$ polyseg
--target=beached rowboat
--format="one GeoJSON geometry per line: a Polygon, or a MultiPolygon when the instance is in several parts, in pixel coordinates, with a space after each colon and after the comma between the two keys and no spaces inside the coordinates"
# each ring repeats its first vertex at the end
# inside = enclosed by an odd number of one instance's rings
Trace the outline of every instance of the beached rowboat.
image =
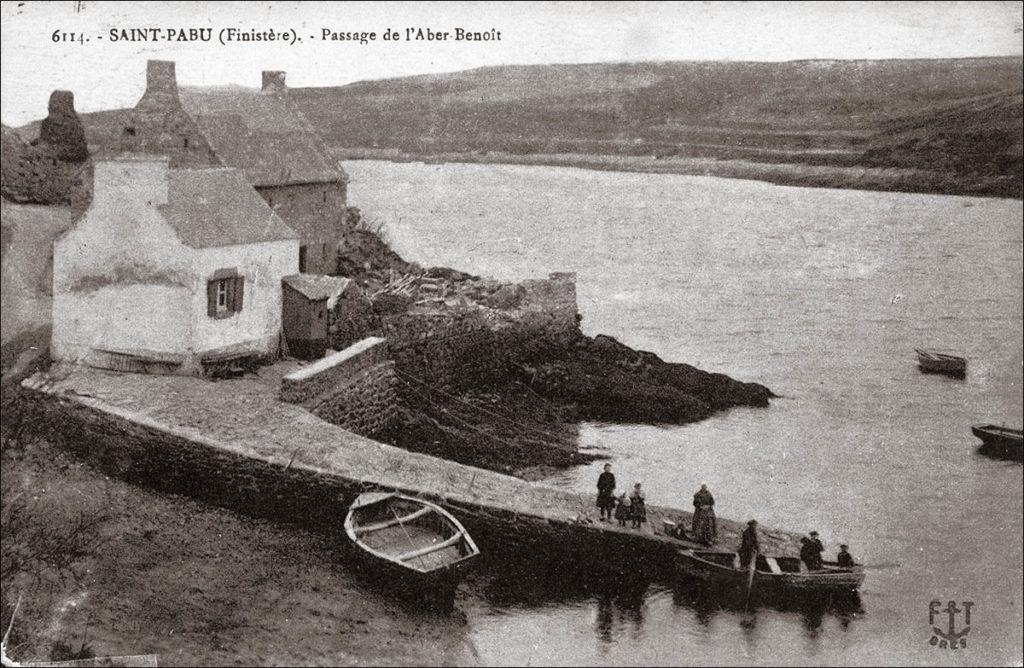
{"type": "Polygon", "coordinates": [[[918,359],[918,364],[921,371],[928,373],[940,373],[950,375],[963,376],[966,372],[967,361],[965,358],[946,352],[931,350],[919,349],[915,349],[918,359]]]}
{"type": "Polygon", "coordinates": [[[438,505],[415,498],[389,493],[367,493],[359,496],[350,508],[345,520],[345,531],[352,541],[389,583],[408,593],[447,595],[453,594],[462,572],[479,554],[479,550],[467,531],[457,519],[438,505]]]}
{"type": "Polygon", "coordinates": [[[981,424],[972,426],[972,433],[983,441],[983,450],[1018,459],[1024,458],[1024,431],[990,424],[981,424]]]}
{"type": "Polygon", "coordinates": [[[824,562],[821,570],[808,571],[800,559],[795,557],[774,557],[758,555],[752,584],[749,584],[749,571],[740,567],[739,553],[692,550],[678,550],[676,562],[677,574],[713,585],[744,590],[749,586],[752,594],[757,594],[763,597],[821,595],[851,593],[859,588],[864,578],[863,566],[856,565],[851,568],[843,568],[834,562],[824,562]]]}

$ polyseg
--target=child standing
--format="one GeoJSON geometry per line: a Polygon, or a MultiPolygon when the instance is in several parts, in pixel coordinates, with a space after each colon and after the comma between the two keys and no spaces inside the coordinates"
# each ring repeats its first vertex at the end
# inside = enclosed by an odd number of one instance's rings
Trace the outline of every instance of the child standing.
{"type": "Polygon", "coordinates": [[[629,521],[631,514],[630,499],[624,491],[618,498],[618,499],[615,511],[615,519],[617,520],[620,527],[625,527],[628,519],[629,521]]]}
{"type": "Polygon", "coordinates": [[[631,507],[632,528],[640,528],[642,524],[646,521],[645,496],[640,482],[637,482],[629,498],[631,507]]]}

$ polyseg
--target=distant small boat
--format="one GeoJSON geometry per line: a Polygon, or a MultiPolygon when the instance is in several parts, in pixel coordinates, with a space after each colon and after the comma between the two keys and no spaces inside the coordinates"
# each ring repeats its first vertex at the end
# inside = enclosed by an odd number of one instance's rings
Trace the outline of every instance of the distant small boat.
{"type": "MultiPolygon", "coordinates": [[[[766,597],[807,596],[852,593],[859,588],[864,578],[863,566],[856,565],[851,568],[844,568],[833,562],[824,562],[822,570],[809,571],[798,557],[774,557],[757,555],[751,593],[766,597]]],[[[694,550],[678,550],[676,565],[677,574],[722,587],[746,589],[750,576],[748,570],[740,568],[740,558],[738,553],[694,550]]]]}
{"type": "Polygon", "coordinates": [[[1015,458],[1019,460],[1024,459],[1024,431],[990,424],[972,425],[971,432],[983,442],[983,449],[997,455],[1015,458]]]}
{"type": "Polygon", "coordinates": [[[915,349],[918,357],[918,364],[921,371],[928,373],[938,373],[955,376],[964,376],[966,372],[967,360],[963,357],[941,351],[921,349],[915,349]]]}
{"type": "Polygon", "coordinates": [[[389,584],[396,585],[403,593],[445,596],[453,595],[463,571],[480,553],[470,535],[458,520],[438,505],[412,497],[389,493],[366,493],[359,496],[350,508],[345,520],[345,530],[348,536],[367,558],[372,568],[378,569],[389,584]]]}

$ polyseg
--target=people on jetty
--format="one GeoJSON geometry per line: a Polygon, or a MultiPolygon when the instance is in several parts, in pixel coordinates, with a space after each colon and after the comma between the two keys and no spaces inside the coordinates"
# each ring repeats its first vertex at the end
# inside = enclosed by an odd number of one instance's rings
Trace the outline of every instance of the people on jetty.
{"type": "Polygon", "coordinates": [[[837,563],[840,568],[853,568],[855,564],[852,554],[848,550],[848,545],[844,544],[841,544],[837,557],[837,563]]]}
{"type": "Polygon", "coordinates": [[[715,501],[706,484],[702,484],[699,491],[693,497],[694,512],[692,524],[693,535],[695,540],[709,546],[715,542],[717,535],[717,527],[716,516],[713,508],[715,501]]]}
{"type": "Polygon", "coordinates": [[[616,485],[616,480],[614,475],[611,471],[611,464],[605,463],[603,472],[600,475],[597,482],[598,495],[597,498],[597,506],[600,512],[600,521],[611,520],[616,505],[614,492],[616,485]]]}
{"type": "Polygon", "coordinates": [[[740,566],[742,570],[746,570],[755,556],[760,550],[757,532],[757,521],[753,519],[747,522],[747,527],[742,534],[741,543],[739,550],[740,566]]]}
{"type": "Polygon", "coordinates": [[[630,515],[633,528],[639,528],[646,520],[645,495],[642,489],[641,482],[636,482],[634,488],[629,497],[630,503],[630,515]]]}
{"type": "Polygon", "coordinates": [[[619,497],[615,511],[615,519],[617,520],[620,527],[625,527],[627,522],[631,517],[631,507],[630,498],[624,490],[619,497]]]}

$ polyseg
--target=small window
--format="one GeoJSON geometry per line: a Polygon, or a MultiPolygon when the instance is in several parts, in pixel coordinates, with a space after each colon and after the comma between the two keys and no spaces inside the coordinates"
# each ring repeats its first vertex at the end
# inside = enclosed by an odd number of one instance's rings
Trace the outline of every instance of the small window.
{"type": "Polygon", "coordinates": [[[322,198],[324,203],[328,202],[327,201],[327,194],[326,189],[322,194],[322,198]]]}
{"type": "Polygon", "coordinates": [[[307,245],[301,245],[299,249],[299,273],[306,273],[307,255],[307,245]]]}
{"type": "Polygon", "coordinates": [[[223,269],[215,272],[213,278],[208,281],[207,289],[208,305],[208,316],[216,319],[227,318],[242,310],[244,301],[244,277],[239,275],[235,269],[223,269]]]}
{"type": "Polygon", "coordinates": [[[189,149],[189,140],[186,136],[183,140],[183,148],[187,149],[188,147],[189,149]]]}

